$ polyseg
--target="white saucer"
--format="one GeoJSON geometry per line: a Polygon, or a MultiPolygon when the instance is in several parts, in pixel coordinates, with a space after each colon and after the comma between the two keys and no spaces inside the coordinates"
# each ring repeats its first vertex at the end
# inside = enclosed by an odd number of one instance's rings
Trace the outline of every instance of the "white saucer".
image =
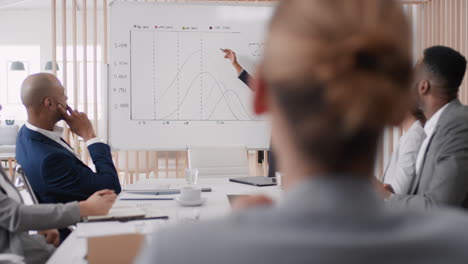
{"type": "Polygon", "coordinates": [[[206,200],[206,198],[201,198],[200,200],[194,201],[186,201],[180,200],[180,197],[178,197],[174,200],[178,203],[183,206],[199,206],[203,204],[206,200]]]}

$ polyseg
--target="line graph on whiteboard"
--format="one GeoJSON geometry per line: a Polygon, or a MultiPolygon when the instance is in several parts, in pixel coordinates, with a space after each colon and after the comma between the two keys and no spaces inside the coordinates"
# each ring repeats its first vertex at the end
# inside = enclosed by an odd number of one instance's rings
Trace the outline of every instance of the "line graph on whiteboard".
{"type": "MultiPolygon", "coordinates": [[[[263,121],[252,112],[252,93],[248,87],[239,80],[230,63],[225,58],[220,48],[229,48],[229,43],[239,43],[243,41],[243,36],[240,32],[200,30],[195,30],[187,28],[187,30],[145,30],[135,29],[130,31],[130,89],[131,93],[130,108],[131,120],[166,121],[263,121]]],[[[261,55],[263,44],[245,40],[247,53],[256,57],[261,55]]]]}

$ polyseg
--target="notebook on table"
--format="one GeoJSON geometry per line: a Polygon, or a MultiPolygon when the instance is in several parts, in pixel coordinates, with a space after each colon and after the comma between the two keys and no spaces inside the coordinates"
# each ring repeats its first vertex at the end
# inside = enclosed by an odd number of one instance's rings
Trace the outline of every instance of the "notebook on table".
{"type": "Polygon", "coordinates": [[[251,185],[260,187],[269,186],[275,186],[276,184],[276,178],[272,177],[258,176],[253,176],[249,177],[233,178],[228,179],[232,182],[236,182],[238,183],[251,185]]]}
{"type": "Polygon", "coordinates": [[[140,219],[145,217],[147,213],[143,210],[139,208],[112,208],[107,215],[99,216],[88,216],[87,218],[87,222],[106,221],[119,220],[123,220],[140,219]]]}
{"type": "Polygon", "coordinates": [[[119,221],[123,222],[128,221],[142,219],[140,220],[149,219],[166,219],[169,217],[158,210],[153,210],[135,207],[113,207],[107,215],[99,216],[90,216],[85,219],[85,222],[89,222],[112,221],[119,221]]]}

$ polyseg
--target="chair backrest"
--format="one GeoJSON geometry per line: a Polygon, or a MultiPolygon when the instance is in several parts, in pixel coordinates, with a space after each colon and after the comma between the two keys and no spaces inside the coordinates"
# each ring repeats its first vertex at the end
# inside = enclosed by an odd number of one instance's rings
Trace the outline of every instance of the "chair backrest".
{"type": "Polygon", "coordinates": [[[16,138],[19,130],[19,126],[17,125],[1,125],[0,128],[0,145],[15,145],[16,143],[16,138]]]}
{"type": "Polygon", "coordinates": [[[203,146],[189,145],[188,149],[189,167],[198,169],[199,177],[223,178],[228,177],[247,177],[249,173],[248,163],[247,150],[245,145],[221,145],[203,146]]]}
{"type": "Polygon", "coordinates": [[[129,173],[143,173],[148,170],[153,171],[156,167],[156,154],[152,151],[148,152],[148,163],[146,158],[145,151],[140,151],[136,152],[131,150],[128,156],[128,161],[124,150],[118,153],[118,171],[124,171],[127,169],[129,173]],[[137,162],[136,155],[138,155],[138,167],[137,162]],[[126,167],[128,162],[128,169],[126,167]]]}
{"type": "MultiPolygon", "coordinates": [[[[17,164],[15,168],[14,181],[14,185],[17,189],[21,196],[25,205],[32,205],[39,204],[39,200],[38,200],[36,195],[25,173],[20,164],[17,164]]],[[[71,225],[66,227],[72,232],[77,229],[75,225],[71,225]]]]}
{"type": "Polygon", "coordinates": [[[37,198],[30,184],[28,179],[25,174],[23,168],[22,170],[21,165],[17,164],[15,168],[14,181],[14,186],[15,186],[22,197],[24,202],[24,204],[28,205],[37,204],[39,203],[37,198]]]}

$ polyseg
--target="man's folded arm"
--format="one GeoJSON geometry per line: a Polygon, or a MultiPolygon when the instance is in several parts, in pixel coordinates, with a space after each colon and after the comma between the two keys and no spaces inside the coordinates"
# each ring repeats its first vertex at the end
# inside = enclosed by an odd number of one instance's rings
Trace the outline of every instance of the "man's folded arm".
{"type": "Polygon", "coordinates": [[[0,227],[8,230],[11,232],[21,232],[31,230],[43,230],[55,228],[62,228],[80,221],[80,211],[78,202],[72,202],[65,204],[44,204],[32,205],[30,206],[21,204],[0,192],[0,227]]]}
{"type": "Polygon", "coordinates": [[[116,170],[112,163],[102,161],[102,158],[93,159],[97,170],[96,174],[88,167],[76,162],[75,158],[61,153],[54,153],[46,156],[42,169],[42,174],[48,188],[48,192],[56,194],[65,195],[81,196],[85,199],[97,191],[104,189],[111,189],[118,193],[122,190],[121,189],[116,170]]]}

